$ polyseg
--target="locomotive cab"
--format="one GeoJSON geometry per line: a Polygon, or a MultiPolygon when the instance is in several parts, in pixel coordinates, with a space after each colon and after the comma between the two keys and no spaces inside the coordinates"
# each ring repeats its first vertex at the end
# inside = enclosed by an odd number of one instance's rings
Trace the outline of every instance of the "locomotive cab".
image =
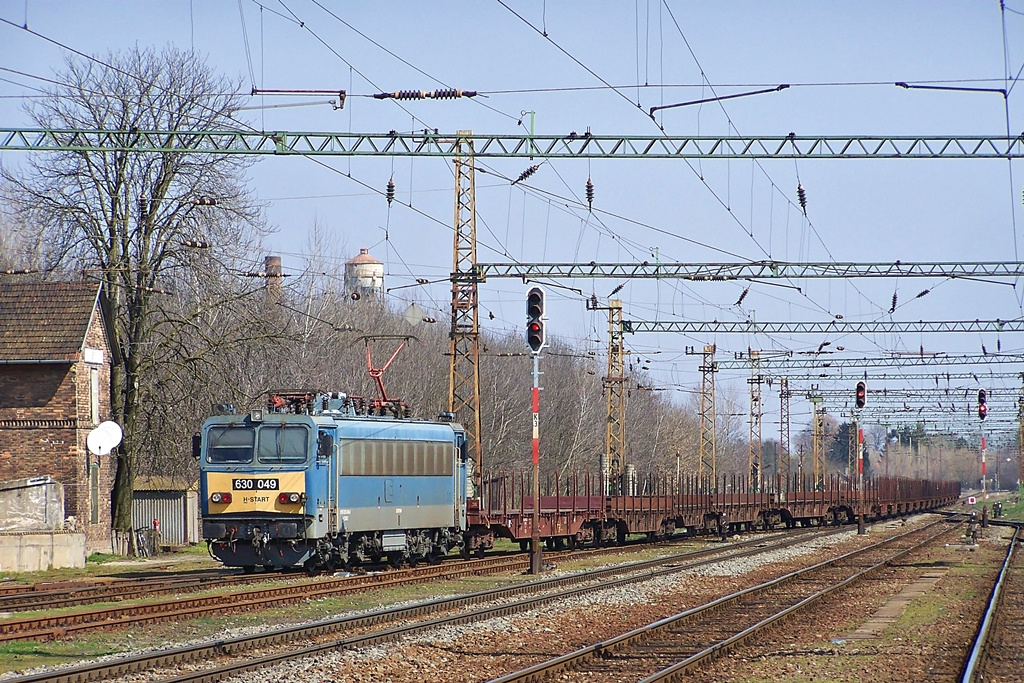
{"type": "Polygon", "coordinates": [[[303,564],[310,552],[303,542],[314,523],[314,506],[318,493],[310,489],[308,471],[316,466],[314,455],[317,442],[318,426],[310,416],[252,411],[248,416],[222,415],[209,418],[203,426],[201,446],[203,537],[210,542],[211,553],[226,565],[251,569],[258,565],[268,568],[303,564]]]}

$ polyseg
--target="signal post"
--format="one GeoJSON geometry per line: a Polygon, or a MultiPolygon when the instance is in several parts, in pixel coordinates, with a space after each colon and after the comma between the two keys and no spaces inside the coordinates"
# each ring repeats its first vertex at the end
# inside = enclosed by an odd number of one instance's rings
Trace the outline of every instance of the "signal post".
{"type": "Polygon", "coordinates": [[[532,411],[533,504],[533,516],[532,523],[530,573],[538,576],[542,570],[542,556],[539,525],[540,521],[539,458],[539,378],[540,374],[539,365],[540,352],[546,345],[545,323],[547,319],[545,315],[545,292],[539,287],[533,287],[527,293],[527,316],[526,339],[531,352],[533,364],[532,411]]]}
{"type": "Polygon", "coordinates": [[[855,438],[857,453],[859,505],[858,520],[858,534],[862,535],[866,533],[864,517],[864,493],[863,470],[863,434],[859,422],[860,410],[866,406],[866,394],[867,390],[865,381],[859,381],[856,386],[854,421],[855,438]]]}
{"type": "Polygon", "coordinates": [[[980,423],[979,427],[980,437],[981,472],[982,494],[983,499],[987,499],[986,466],[986,447],[984,431],[983,429],[984,421],[987,415],[987,391],[981,388],[978,392],[978,415],[980,423]]]}

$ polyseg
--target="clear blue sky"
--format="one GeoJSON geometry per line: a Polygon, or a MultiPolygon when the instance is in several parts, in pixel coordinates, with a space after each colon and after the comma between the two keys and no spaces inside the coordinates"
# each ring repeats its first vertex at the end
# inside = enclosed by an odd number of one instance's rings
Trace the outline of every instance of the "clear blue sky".
{"type": "MultiPolygon", "coordinates": [[[[785,83],[794,87],[779,93],[667,111],[657,117],[669,134],[1002,135],[1008,128],[1001,94],[910,91],[893,86],[897,80],[1002,88],[1024,63],[1024,2],[995,2],[538,2],[464,2],[256,2],[65,3],[18,0],[0,5],[0,105],[3,126],[29,125],[20,108],[42,83],[11,71],[47,78],[61,67],[67,51],[20,26],[84,53],[100,55],[134,45],[194,49],[207,56],[210,66],[250,89],[346,89],[350,95],[343,111],[325,105],[243,111],[251,125],[269,130],[380,132],[429,128],[522,134],[522,112],[535,111],[537,133],[654,134],[658,128],[637,109],[710,96],[709,82],[720,96],[785,83]],[[446,86],[489,93],[475,100],[397,103],[369,98],[374,92],[446,86]]],[[[524,188],[488,174],[477,175],[480,261],[635,261],[733,261],[719,249],[753,260],[840,261],[1018,260],[1013,233],[1024,230],[1021,200],[1024,167],[991,160],[704,161],[689,168],[680,161],[555,161],[545,163],[524,188]],[[580,205],[588,176],[597,188],[593,215],[580,205]],[[808,193],[808,220],[796,208],[797,176],[808,193]]],[[[278,230],[262,249],[283,255],[286,269],[302,269],[310,228],[318,223],[335,259],[344,260],[364,246],[387,264],[388,286],[408,284],[416,277],[443,279],[451,269],[452,175],[450,162],[437,159],[331,159],[329,165],[381,191],[394,176],[398,198],[435,218],[435,222],[397,203],[389,210],[383,197],[306,159],[264,159],[252,170],[252,185],[278,230]]],[[[734,305],[745,285],[734,283],[631,282],[620,293],[629,319],[822,320],[839,313],[849,320],[887,319],[894,289],[902,305],[893,320],[1021,317],[1020,292],[995,283],[923,281],[817,281],[800,282],[804,293],[755,284],[740,308],[734,305]]],[[[816,349],[823,338],[734,335],[701,338],[635,335],[627,344],[651,363],[651,385],[693,390],[697,359],[683,355],[684,346],[716,342],[724,356],[751,348],[816,349]]],[[[995,334],[832,337],[852,355],[924,348],[954,353],[996,350],[995,334]]],[[[550,288],[552,327],[559,334],[604,349],[605,317],[585,311],[582,295],[550,288]]],[[[481,287],[482,319],[492,330],[522,327],[525,285],[496,280],[481,287]]],[[[449,296],[446,282],[392,293],[444,313],[449,296]]],[[[1009,99],[1009,131],[1024,132],[1024,88],[1013,87],[1009,99]]],[[[722,372],[720,391],[746,400],[746,377],[722,372]]],[[[485,166],[514,179],[529,163],[524,160],[492,160],[485,166]]],[[[605,298],[616,281],[565,283],[605,298]]],[[[1005,334],[997,341],[1003,351],[1024,351],[1021,334],[1005,334]]],[[[297,102],[295,98],[252,97],[252,107],[297,102]]],[[[4,165],[18,165],[23,153],[0,154],[4,165]]]]}

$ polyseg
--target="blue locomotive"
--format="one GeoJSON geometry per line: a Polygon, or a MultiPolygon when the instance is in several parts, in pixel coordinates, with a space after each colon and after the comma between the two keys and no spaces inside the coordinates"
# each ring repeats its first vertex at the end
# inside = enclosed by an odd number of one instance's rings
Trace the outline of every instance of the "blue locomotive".
{"type": "Polygon", "coordinates": [[[453,422],[404,419],[400,409],[384,415],[395,405],[380,406],[338,393],[291,392],[273,395],[267,407],[239,416],[230,405],[222,405],[204,424],[192,447],[200,462],[200,489],[204,539],[209,543],[211,554],[225,564],[252,571],[256,568],[304,567],[309,573],[343,567],[362,562],[435,562],[451,550],[466,548],[467,452],[465,430],[453,422]]]}

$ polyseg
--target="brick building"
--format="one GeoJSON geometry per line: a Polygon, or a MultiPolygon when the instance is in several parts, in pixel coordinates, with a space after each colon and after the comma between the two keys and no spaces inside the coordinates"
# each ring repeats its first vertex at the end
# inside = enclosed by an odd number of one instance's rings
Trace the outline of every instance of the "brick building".
{"type": "Polygon", "coordinates": [[[109,316],[103,312],[99,283],[0,283],[0,482],[48,474],[63,485],[66,516],[75,518],[78,529],[86,533],[86,552],[111,552],[111,497],[116,461],[113,455],[94,456],[86,448],[86,437],[94,427],[111,416],[110,379],[112,356],[109,316]]]}

